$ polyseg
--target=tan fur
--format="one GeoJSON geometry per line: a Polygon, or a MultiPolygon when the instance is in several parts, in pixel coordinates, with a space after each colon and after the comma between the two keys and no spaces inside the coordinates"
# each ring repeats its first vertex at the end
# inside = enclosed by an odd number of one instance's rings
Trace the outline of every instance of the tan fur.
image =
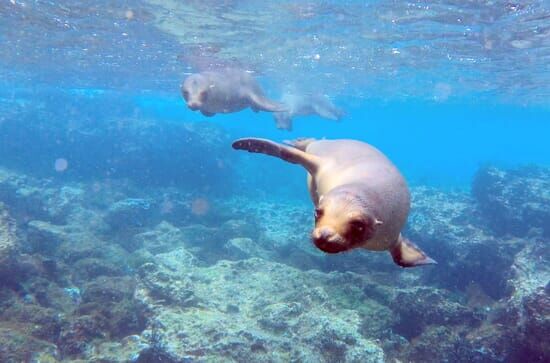
{"type": "Polygon", "coordinates": [[[182,95],[190,109],[199,111],[206,116],[212,116],[218,113],[228,113],[237,112],[249,107],[255,111],[260,111],[277,112],[286,111],[286,107],[268,99],[264,95],[259,85],[251,75],[244,71],[236,69],[224,69],[217,71],[210,71],[193,74],[186,78],[181,87],[182,95]]]}
{"type": "Polygon", "coordinates": [[[371,145],[353,140],[300,140],[295,143],[296,148],[278,144],[268,140],[252,139],[239,139],[232,144],[234,148],[275,156],[287,161],[303,165],[308,171],[308,187],[311,198],[316,208],[316,223],[312,234],[312,238],[317,247],[328,253],[336,253],[360,247],[376,251],[389,250],[395,262],[404,267],[408,267],[435,263],[415,245],[400,236],[400,232],[406,221],[410,206],[410,194],[404,178],[387,157],[371,145]]]}
{"type": "MultiPolygon", "coordinates": [[[[323,163],[315,175],[310,176],[308,185],[316,207],[319,206],[319,197],[327,194],[332,190],[343,185],[357,184],[364,185],[373,195],[378,200],[371,200],[368,209],[371,216],[384,223],[375,228],[375,235],[361,246],[373,250],[383,250],[390,249],[397,241],[400,231],[404,225],[409,211],[410,201],[410,195],[405,180],[394,165],[377,149],[365,143],[353,140],[321,140],[308,145],[306,152],[323,159],[323,163]]],[[[342,203],[342,205],[330,205],[328,209],[332,212],[318,222],[318,226],[331,225],[339,231],[349,218],[349,214],[355,212],[362,212],[356,210],[357,205],[342,203]]]]}

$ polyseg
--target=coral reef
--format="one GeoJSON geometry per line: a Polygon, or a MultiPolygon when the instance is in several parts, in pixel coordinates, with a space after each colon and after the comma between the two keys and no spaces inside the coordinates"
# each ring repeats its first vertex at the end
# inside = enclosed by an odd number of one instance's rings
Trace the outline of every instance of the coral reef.
{"type": "Polygon", "coordinates": [[[12,267],[12,262],[14,259],[18,248],[18,244],[15,232],[15,225],[13,221],[10,217],[4,205],[0,202],[0,278],[5,279],[5,276],[9,274],[12,267]]]}
{"type": "Polygon", "coordinates": [[[550,353],[543,337],[550,335],[550,261],[549,238],[543,224],[549,210],[542,188],[548,171],[530,168],[509,171],[482,169],[476,178],[472,193],[413,187],[413,208],[405,234],[438,260],[439,265],[417,270],[396,269],[387,253],[360,252],[331,256],[316,251],[308,237],[312,221],[310,205],[301,201],[261,198],[250,194],[219,198],[215,194],[204,196],[172,187],[145,186],[138,180],[60,181],[0,168],[0,362],[36,361],[145,362],[245,362],[380,362],[396,360],[411,362],[438,361],[458,362],[549,361],[550,353]],[[511,210],[520,212],[522,229],[516,227],[511,210]],[[495,226],[508,223],[508,230],[495,230],[495,226]]]}
{"type": "Polygon", "coordinates": [[[266,362],[270,361],[361,362],[383,362],[384,353],[375,343],[365,338],[360,332],[365,316],[356,311],[343,308],[335,301],[342,292],[337,287],[338,276],[333,278],[314,271],[305,273],[285,265],[254,258],[235,262],[221,261],[210,267],[198,267],[190,256],[182,258],[182,250],[157,255],[154,263],[143,265],[140,272],[144,286],[138,293],[153,313],[151,324],[157,324],[164,353],[175,361],[192,360],[216,361],[220,360],[240,362],[245,361],[266,362]]]}
{"type": "Polygon", "coordinates": [[[491,167],[480,169],[473,180],[472,192],[480,209],[483,213],[484,219],[493,232],[498,236],[508,234],[516,236],[525,237],[532,228],[541,228],[545,237],[550,237],[550,178],[550,170],[534,167],[527,167],[506,171],[491,167]]]}

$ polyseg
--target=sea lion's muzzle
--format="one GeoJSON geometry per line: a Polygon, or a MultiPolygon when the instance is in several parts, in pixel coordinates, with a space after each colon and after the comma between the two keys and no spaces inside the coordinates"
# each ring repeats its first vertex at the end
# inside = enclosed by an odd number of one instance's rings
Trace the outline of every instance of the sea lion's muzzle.
{"type": "Polygon", "coordinates": [[[187,104],[188,108],[192,110],[192,111],[196,111],[197,110],[200,108],[200,104],[196,102],[188,102],[187,104]]]}
{"type": "Polygon", "coordinates": [[[334,230],[328,227],[321,227],[315,229],[312,233],[312,239],[317,248],[327,253],[337,253],[342,252],[348,250],[348,248],[341,236],[337,234],[334,230]]]}

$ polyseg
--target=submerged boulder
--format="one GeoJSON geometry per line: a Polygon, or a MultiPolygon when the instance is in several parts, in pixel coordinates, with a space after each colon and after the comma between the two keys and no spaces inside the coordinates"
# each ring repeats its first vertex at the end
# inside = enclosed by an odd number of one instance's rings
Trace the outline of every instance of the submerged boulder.
{"type": "Polygon", "coordinates": [[[6,276],[10,275],[14,264],[18,249],[17,238],[15,232],[15,223],[9,216],[7,211],[2,203],[0,201],[0,281],[3,281],[6,276]]]}
{"type": "Polygon", "coordinates": [[[550,170],[537,167],[526,167],[510,170],[503,170],[492,167],[480,169],[474,179],[472,186],[472,193],[482,214],[490,229],[498,236],[508,234],[522,237],[527,235],[532,228],[540,228],[545,236],[550,237],[550,170]]]}
{"type": "Polygon", "coordinates": [[[110,226],[113,231],[137,228],[141,228],[152,222],[157,210],[153,201],[139,198],[126,198],[116,202],[110,206],[104,218],[105,222],[110,226]]]}
{"type": "Polygon", "coordinates": [[[27,228],[27,238],[31,251],[40,253],[44,255],[52,255],[62,243],[67,240],[67,235],[63,226],[54,225],[45,221],[33,220],[28,223],[27,228]]]}
{"type": "Polygon", "coordinates": [[[305,272],[280,264],[255,258],[236,262],[220,261],[211,267],[201,267],[181,249],[168,254],[156,255],[156,263],[146,264],[140,270],[142,286],[137,293],[151,310],[150,328],[144,332],[155,347],[156,355],[152,356],[152,348],[140,354],[151,360],[169,357],[169,361],[221,361],[230,362],[255,361],[352,362],[384,362],[384,354],[381,348],[362,333],[366,314],[341,305],[335,301],[342,291],[337,288],[336,276],[315,272],[305,272]]]}
{"type": "Polygon", "coordinates": [[[494,299],[499,299],[507,294],[506,284],[509,277],[514,256],[522,247],[523,243],[514,239],[510,240],[501,238],[496,238],[483,228],[482,218],[476,210],[474,200],[465,192],[445,192],[433,188],[421,187],[412,188],[413,206],[405,233],[411,240],[416,242],[431,256],[439,262],[435,268],[421,271],[425,278],[424,282],[455,291],[464,292],[471,284],[475,284],[481,288],[485,294],[494,299]]]}

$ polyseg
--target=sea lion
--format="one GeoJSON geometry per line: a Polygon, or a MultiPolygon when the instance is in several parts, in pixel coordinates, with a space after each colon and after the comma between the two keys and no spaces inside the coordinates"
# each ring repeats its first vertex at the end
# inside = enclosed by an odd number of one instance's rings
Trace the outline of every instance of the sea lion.
{"type": "Polygon", "coordinates": [[[256,112],[260,111],[277,112],[287,111],[287,108],[283,105],[270,100],[265,97],[260,87],[253,77],[247,72],[236,69],[224,69],[217,71],[209,71],[193,74],[186,78],[181,87],[181,93],[189,108],[194,111],[198,110],[205,116],[211,117],[218,113],[228,113],[237,112],[249,107],[256,112]]]}
{"type": "Polygon", "coordinates": [[[237,140],[232,145],[234,149],[266,154],[280,158],[288,162],[302,165],[308,172],[307,182],[311,198],[315,206],[315,227],[311,235],[314,244],[323,251],[329,253],[337,253],[357,248],[363,248],[376,251],[389,250],[395,263],[403,267],[410,267],[437,263],[414,244],[402,236],[400,232],[406,221],[410,206],[410,195],[406,182],[398,170],[384,154],[369,144],[353,140],[326,140],[304,139],[293,142],[286,146],[266,139],[246,138],[237,140]]]}
{"type": "Polygon", "coordinates": [[[303,116],[316,115],[323,118],[331,120],[338,121],[344,116],[344,112],[335,106],[327,96],[318,94],[301,94],[292,92],[294,93],[285,93],[280,101],[287,106],[288,110],[289,111],[273,113],[277,128],[292,131],[292,118],[299,116],[303,116]]]}

